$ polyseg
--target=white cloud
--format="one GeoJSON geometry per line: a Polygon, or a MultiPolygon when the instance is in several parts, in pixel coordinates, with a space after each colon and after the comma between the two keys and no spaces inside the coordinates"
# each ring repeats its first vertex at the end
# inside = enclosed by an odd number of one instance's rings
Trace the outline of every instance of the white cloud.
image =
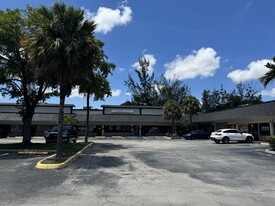
{"type": "Polygon", "coordinates": [[[98,11],[96,13],[92,13],[89,9],[84,9],[85,13],[85,18],[88,19],[93,20],[96,22],[97,26],[95,32],[101,32],[105,34],[106,34],[111,31],[115,26],[119,26],[126,25],[131,21],[132,17],[132,9],[128,6],[124,5],[120,5],[117,9],[113,9],[105,7],[99,7],[98,11]]]}
{"type": "MultiPolygon", "coordinates": [[[[148,74],[151,75],[153,73],[154,69],[154,65],[156,64],[156,60],[154,56],[155,55],[149,54],[145,54],[142,58],[142,59],[145,58],[150,62],[148,69],[148,74]]],[[[140,69],[140,67],[139,62],[136,62],[131,66],[136,69],[140,69]]]]}
{"type": "Polygon", "coordinates": [[[259,93],[263,96],[266,96],[275,97],[275,88],[272,88],[272,90],[264,90],[259,93]]]}
{"type": "Polygon", "coordinates": [[[112,90],[112,97],[116,97],[120,96],[121,92],[121,90],[119,89],[115,89],[117,90],[112,90]]]}
{"type": "Polygon", "coordinates": [[[78,86],[76,87],[72,90],[70,97],[69,95],[70,98],[78,97],[83,98],[84,96],[84,94],[79,94],[79,87],[78,86]]]}
{"type": "Polygon", "coordinates": [[[238,83],[257,79],[263,76],[268,70],[265,66],[267,62],[270,62],[270,60],[264,59],[262,60],[254,61],[249,64],[246,69],[240,70],[242,69],[235,70],[231,72],[226,76],[231,79],[233,82],[238,83]]]}
{"type": "Polygon", "coordinates": [[[133,95],[129,92],[126,92],[125,95],[129,96],[133,95]]]}
{"type": "Polygon", "coordinates": [[[216,70],[219,68],[220,64],[220,57],[216,57],[217,53],[214,49],[210,48],[202,48],[197,51],[193,51],[192,54],[189,55],[185,57],[182,57],[178,55],[173,61],[164,65],[165,69],[166,67],[165,77],[170,80],[176,78],[180,80],[187,79],[193,79],[197,77],[202,77],[200,78],[206,77],[213,76],[216,70]]]}

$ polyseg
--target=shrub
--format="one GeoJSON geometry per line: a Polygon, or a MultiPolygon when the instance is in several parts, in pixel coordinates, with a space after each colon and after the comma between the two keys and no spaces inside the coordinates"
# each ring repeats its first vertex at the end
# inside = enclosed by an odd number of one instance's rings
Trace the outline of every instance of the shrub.
{"type": "Polygon", "coordinates": [[[267,137],[267,140],[274,151],[275,151],[275,136],[271,136],[267,137]]]}

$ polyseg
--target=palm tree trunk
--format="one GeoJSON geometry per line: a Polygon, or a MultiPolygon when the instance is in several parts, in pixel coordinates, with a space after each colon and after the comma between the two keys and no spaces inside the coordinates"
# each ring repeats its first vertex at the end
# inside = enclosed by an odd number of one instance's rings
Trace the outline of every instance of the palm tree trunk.
{"type": "Polygon", "coordinates": [[[85,138],[85,142],[88,142],[89,126],[89,119],[90,109],[90,105],[89,107],[90,103],[89,101],[90,99],[90,92],[87,92],[87,100],[86,98],[87,103],[86,107],[87,111],[86,118],[86,125],[85,138]]]}
{"type": "Polygon", "coordinates": [[[63,155],[63,150],[62,146],[63,140],[63,135],[62,133],[63,129],[64,115],[64,111],[65,97],[66,93],[64,85],[60,85],[60,102],[59,111],[58,124],[58,128],[57,145],[57,149],[56,158],[61,158],[63,155]]]}
{"type": "Polygon", "coordinates": [[[174,119],[172,119],[172,134],[175,134],[175,126],[174,119]]]}

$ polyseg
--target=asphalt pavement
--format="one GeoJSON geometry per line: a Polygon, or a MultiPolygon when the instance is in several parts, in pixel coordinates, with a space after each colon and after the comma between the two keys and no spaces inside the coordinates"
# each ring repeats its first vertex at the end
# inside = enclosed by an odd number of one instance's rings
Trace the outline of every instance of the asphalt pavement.
{"type": "Polygon", "coordinates": [[[129,138],[115,140],[109,139],[93,140],[96,144],[87,150],[68,167],[58,170],[41,170],[35,169],[35,165],[43,156],[0,154],[0,193],[1,205],[43,206],[54,205],[66,206],[75,205],[104,205],[108,206],[135,205],[211,205],[247,205],[251,206],[255,205],[275,205],[275,155],[264,152],[268,146],[255,143],[250,144],[244,143],[216,144],[209,140],[196,141],[159,139],[137,139],[129,138]]]}

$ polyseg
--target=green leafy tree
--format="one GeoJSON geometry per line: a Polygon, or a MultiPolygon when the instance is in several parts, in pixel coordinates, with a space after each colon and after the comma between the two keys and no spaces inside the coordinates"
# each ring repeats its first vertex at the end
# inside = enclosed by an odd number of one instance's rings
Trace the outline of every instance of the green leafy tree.
{"type": "Polygon", "coordinates": [[[236,85],[236,89],[235,89],[229,93],[224,89],[222,84],[220,90],[215,89],[211,92],[210,90],[204,90],[202,94],[202,111],[206,112],[217,111],[224,109],[228,109],[234,107],[247,104],[256,104],[262,102],[261,99],[261,95],[257,94],[259,93],[257,88],[251,84],[246,84],[240,83],[236,85]]]}
{"type": "MultiPolygon", "coordinates": [[[[275,80],[275,64],[273,63],[267,63],[265,66],[270,70],[263,76],[259,79],[263,84],[265,88],[270,82],[271,82],[275,80]]],[[[273,57],[273,62],[275,62],[275,57],[273,57]]]]}
{"type": "Polygon", "coordinates": [[[23,43],[29,52],[33,63],[36,67],[39,76],[44,78],[45,81],[51,85],[59,87],[60,93],[60,104],[58,121],[57,158],[63,157],[62,144],[62,132],[64,120],[64,111],[65,97],[70,95],[72,88],[80,84],[89,76],[93,74],[94,65],[98,59],[97,57],[101,50],[99,46],[99,41],[95,39],[93,34],[96,27],[96,24],[92,21],[84,19],[84,9],[77,9],[72,6],[67,6],[63,3],[56,3],[51,7],[42,6],[37,9],[29,9],[29,16],[32,26],[29,30],[27,35],[24,40],[23,43]]]}
{"type": "Polygon", "coordinates": [[[191,96],[187,96],[184,101],[183,104],[183,112],[188,115],[189,115],[190,129],[192,132],[192,115],[196,114],[200,110],[200,106],[199,99],[198,101],[195,97],[191,96]]]}
{"type": "Polygon", "coordinates": [[[180,103],[182,103],[185,96],[190,94],[190,88],[187,86],[182,84],[182,83],[179,79],[168,80],[162,75],[159,81],[154,79],[154,71],[151,75],[147,72],[150,64],[149,59],[143,58],[139,60],[139,68],[135,70],[138,76],[138,83],[129,75],[127,81],[125,81],[125,85],[129,88],[128,89],[132,96],[132,99],[125,102],[123,105],[137,105],[162,106],[169,100],[174,100],[180,103]]]}
{"type": "Polygon", "coordinates": [[[180,104],[177,101],[173,100],[169,100],[164,104],[163,111],[164,119],[167,120],[171,120],[172,124],[172,133],[175,134],[176,132],[175,125],[175,121],[176,121],[180,120],[182,116],[182,112],[180,104]]]}
{"type": "Polygon", "coordinates": [[[64,125],[73,126],[77,124],[77,120],[75,115],[64,115],[64,125]]]}
{"type": "Polygon", "coordinates": [[[187,95],[190,95],[190,88],[187,86],[182,84],[180,80],[176,79],[171,80],[167,80],[163,74],[160,79],[160,81],[156,81],[158,96],[157,104],[162,106],[163,105],[164,105],[167,100],[174,100],[178,102],[180,104],[182,104],[184,100],[187,95]]]}
{"type": "Polygon", "coordinates": [[[157,97],[157,93],[155,89],[155,85],[154,74],[153,72],[150,76],[149,72],[149,68],[150,62],[145,58],[141,58],[143,59],[139,59],[139,62],[140,68],[136,69],[135,71],[138,76],[139,80],[139,82],[135,82],[135,81],[129,74],[128,79],[128,80],[124,82],[132,96],[132,97],[131,101],[128,101],[124,104],[141,105],[147,105],[149,106],[156,105],[157,97]]]}
{"type": "Polygon", "coordinates": [[[211,96],[211,91],[209,90],[204,89],[202,93],[202,97],[201,102],[202,100],[201,110],[205,112],[210,111],[211,111],[212,107],[211,98],[210,100],[211,96]]]}
{"type": "Polygon", "coordinates": [[[43,78],[38,78],[35,72],[27,51],[22,46],[20,42],[26,33],[29,27],[28,20],[25,16],[25,10],[12,10],[8,9],[5,11],[0,10],[0,86],[0,91],[3,96],[8,96],[13,99],[16,99],[16,102],[19,109],[19,114],[21,115],[23,124],[23,138],[22,143],[26,144],[30,144],[31,140],[31,126],[35,108],[39,103],[44,101],[50,97],[57,94],[56,92],[47,92],[48,85],[43,78]]]}

